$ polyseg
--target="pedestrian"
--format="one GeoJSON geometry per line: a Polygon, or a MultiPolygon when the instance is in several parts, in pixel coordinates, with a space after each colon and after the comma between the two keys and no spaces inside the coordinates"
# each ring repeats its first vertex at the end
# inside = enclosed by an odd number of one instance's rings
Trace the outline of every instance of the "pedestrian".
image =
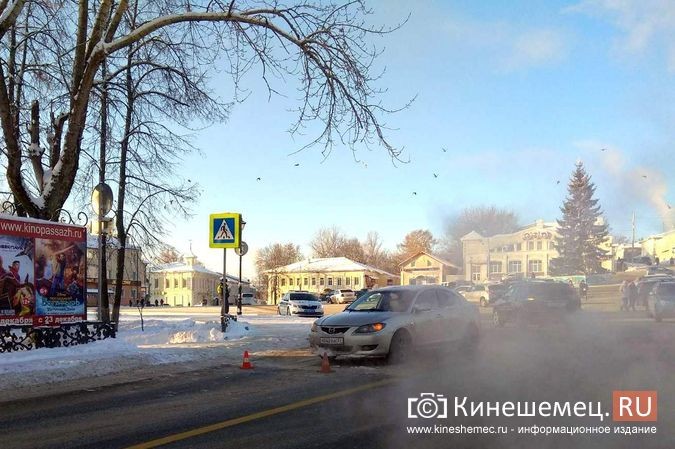
{"type": "Polygon", "coordinates": [[[621,306],[621,310],[628,310],[628,281],[624,280],[620,287],[621,297],[622,302],[621,306]]]}
{"type": "Polygon", "coordinates": [[[159,305],[159,302],[156,298],[154,302],[156,307],[159,305]]]}
{"type": "Polygon", "coordinates": [[[163,306],[164,305],[164,301],[162,297],[160,300],[160,306],[163,306]]]}
{"type": "Polygon", "coordinates": [[[628,285],[628,301],[631,309],[634,311],[636,310],[635,306],[638,298],[638,290],[636,285],[634,281],[631,281],[628,285]]]}
{"type": "Polygon", "coordinates": [[[660,260],[658,256],[656,256],[655,259],[655,265],[658,267],[660,264],[660,260]]]}
{"type": "Polygon", "coordinates": [[[131,299],[129,301],[129,307],[133,307],[133,303],[131,299]]]}
{"type": "Polygon", "coordinates": [[[579,282],[579,286],[580,296],[584,298],[584,300],[588,300],[588,286],[585,280],[583,279],[579,282]]]}

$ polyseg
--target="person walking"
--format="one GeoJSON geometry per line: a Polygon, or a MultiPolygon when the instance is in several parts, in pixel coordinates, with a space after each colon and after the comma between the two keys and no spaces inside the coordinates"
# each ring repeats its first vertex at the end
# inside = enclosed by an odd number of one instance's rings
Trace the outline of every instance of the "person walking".
{"type": "Polygon", "coordinates": [[[634,281],[631,281],[628,285],[628,299],[629,305],[632,311],[636,311],[636,307],[635,307],[638,297],[638,290],[636,285],[634,281]]]}
{"type": "Polygon", "coordinates": [[[624,280],[620,287],[621,297],[622,302],[621,306],[621,310],[628,310],[628,289],[629,291],[628,284],[629,284],[627,280],[624,280]]]}
{"type": "Polygon", "coordinates": [[[585,280],[583,279],[579,282],[579,287],[580,295],[583,299],[587,301],[588,299],[588,286],[585,280]]]}

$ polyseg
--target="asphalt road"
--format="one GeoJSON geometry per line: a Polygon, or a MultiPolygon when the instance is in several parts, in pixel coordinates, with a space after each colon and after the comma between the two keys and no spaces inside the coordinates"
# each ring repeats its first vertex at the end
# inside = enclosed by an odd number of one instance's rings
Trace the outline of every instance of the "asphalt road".
{"type": "Polygon", "coordinates": [[[589,306],[568,322],[552,325],[491,327],[486,313],[481,344],[473,355],[452,350],[419,352],[408,364],[393,367],[377,361],[338,361],[330,374],[319,373],[319,359],[297,351],[279,357],[254,360],[255,370],[242,372],[238,366],[224,365],[187,374],[163,375],[159,368],[153,379],[68,394],[0,404],[0,439],[3,448],[94,448],[152,447],[185,448],[291,448],[314,447],[358,448],[463,447],[490,448],[568,448],[675,447],[675,435],[671,425],[675,420],[675,385],[672,374],[675,369],[675,322],[654,323],[639,312],[605,312],[589,306]],[[467,397],[469,402],[542,401],[601,402],[603,412],[612,413],[612,390],[656,390],[658,394],[658,418],[656,435],[534,435],[517,433],[518,426],[533,426],[615,426],[610,417],[554,417],[454,416],[454,397],[467,397]],[[408,398],[417,399],[421,393],[443,394],[449,401],[448,419],[409,419],[408,398]],[[505,426],[506,434],[410,435],[407,426],[505,426]]]}

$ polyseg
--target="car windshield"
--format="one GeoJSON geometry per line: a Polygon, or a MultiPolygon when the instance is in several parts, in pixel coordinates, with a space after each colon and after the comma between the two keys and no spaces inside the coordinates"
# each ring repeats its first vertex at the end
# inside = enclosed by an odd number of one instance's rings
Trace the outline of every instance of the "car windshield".
{"type": "Polygon", "coordinates": [[[378,291],[365,294],[349,306],[346,310],[353,311],[377,311],[400,312],[405,312],[409,310],[413,300],[414,296],[413,292],[402,290],[393,290],[389,291],[378,291]]]}
{"type": "Polygon", "coordinates": [[[345,293],[349,294],[354,292],[350,289],[344,289],[340,290],[341,293],[345,293]]]}
{"type": "Polygon", "coordinates": [[[318,298],[312,294],[308,293],[294,293],[296,294],[291,294],[289,299],[292,301],[318,301],[318,298]]]}

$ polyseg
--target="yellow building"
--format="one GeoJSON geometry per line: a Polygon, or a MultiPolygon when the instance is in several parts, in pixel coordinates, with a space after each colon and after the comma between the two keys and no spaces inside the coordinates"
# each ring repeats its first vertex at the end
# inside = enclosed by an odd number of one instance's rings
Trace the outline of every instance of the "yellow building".
{"type": "Polygon", "coordinates": [[[642,248],[642,255],[649,256],[655,263],[657,256],[661,264],[669,264],[671,258],[675,258],[675,230],[674,230],[650,236],[640,241],[639,243],[642,248]]]}
{"type": "Polygon", "coordinates": [[[399,284],[398,276],[368,265],[355,262],[345,257],[311,259],[265,271],[268,276],[268,303],[275,304],[282,295],[289,291],[296,290],[304,290],[319,294],[326,289],[334,289],[347,288],[355,290],[366,288],[370,289],[399,284]]]}
{"type": "Polygon", "coordinates": [[[552,259],[558,257],[558,253],[554,245],[555,240],[558,236],[556,223],[547,223],[538,219],[535,223],[524,227],[511,234],[501,234],[490,237],[484,237],[473,231],[461,238],[463,253],[465,279],[477,282],[484,282],[488,280],[499,280],[508,275],[516,277],[549,276],[549,264],[552,259]]]}
{"type": "Polygon", "coordinates": [[[399,265],[401,270],[400,280],[402,285],[438,284],[457,281],[460,268],[449,262],[425,252],[420,252],[405,260],[399,265]]]}

